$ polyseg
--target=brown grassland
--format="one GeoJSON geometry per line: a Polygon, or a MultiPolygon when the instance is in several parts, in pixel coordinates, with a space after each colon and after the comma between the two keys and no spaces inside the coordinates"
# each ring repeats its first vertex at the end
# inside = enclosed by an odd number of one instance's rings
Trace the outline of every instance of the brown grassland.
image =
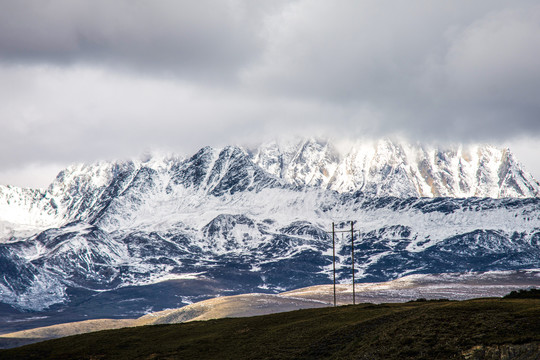
{"type": "Polygon", "coordinates": [[[540,299],[511,299],[491,298],[462,301],[419,301],[395,304],[365,304],[302,310],[255,317],[232,318],[168,325],[158,325],[102,331],[41,342],[13,349],[0,351],[0,359],[488,359],[485,349],[509,351],[520,355],[520,359],[540,359],[540,299]]]}

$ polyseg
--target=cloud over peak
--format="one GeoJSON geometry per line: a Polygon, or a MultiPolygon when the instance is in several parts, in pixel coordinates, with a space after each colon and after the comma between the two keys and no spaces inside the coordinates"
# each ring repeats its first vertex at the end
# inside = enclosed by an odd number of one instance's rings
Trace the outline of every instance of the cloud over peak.
{"type": "Polygon", "coordinates": [[[400,134],[416,140],[487,142],[508,142],[524,136],[540,139],[540,66],[540,5],[533,0],[460,2],[345,0],[333,1],[311,0],[271,1],[244,0],[210,1],[46,0],[6,0],[0,12],[0,116],[3,124],[1,152],[19,148],[18,154],[1,159],[0,165],[11,166],[18,163],[61,162],[115,156],[159,146],[183,151],[207,144],[215,145],[273,137],[292,132],[303,135],[382,136],[400,134]]]}

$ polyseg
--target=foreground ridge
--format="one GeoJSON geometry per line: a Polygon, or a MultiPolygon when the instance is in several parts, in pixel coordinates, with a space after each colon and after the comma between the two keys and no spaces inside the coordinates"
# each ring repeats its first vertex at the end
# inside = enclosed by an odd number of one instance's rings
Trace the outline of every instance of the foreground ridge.
{"type": "Polygon", "coordinates": [[[532,299],[485,299],[459,302],[439,301],[412,302],[401,304],[364,304],[334,308],[312,309],[248,318],[236,318],[172,325],[148,326],[97,332],[44,342],[9,350],[0,350],[0,357],[15,359],[90,358],[106,357],[112,359],[154,358],[245,359],[261,358],[284,359],[296,358],[339,359],[359,358],[384,359],[500,359],[499,355],[505,352],[513,355],[509,359],[536,359],[540,351],[540,301],[532,299]]]}

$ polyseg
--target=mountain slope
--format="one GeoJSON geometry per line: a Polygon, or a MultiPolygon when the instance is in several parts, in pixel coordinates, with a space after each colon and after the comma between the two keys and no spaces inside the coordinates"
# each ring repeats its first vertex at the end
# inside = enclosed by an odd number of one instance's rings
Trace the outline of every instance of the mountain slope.
{"type": "MultiPolygon", "coordinates": [[[[37,235],[0,245],[5,261],[14,271],[0,280],[3,291],[2,301],[23,308],[42,309],[52,302],[38,295],[44,285],[57,302],[67,301],[70,287],[92,290],[110,290],[122,286],[147,284],[169,276],[194,276],[228,284],[230,290],[240,293],[260,290],[275,291],[324,283],[331,280],[331,245],[330,224],[337,219],[355,219],[355,258],[356,278],[360,281],[381,281],[393,279],[411,273],[429,273],[540,268],[540,199],[421,199],[367,198],[352,194],[338,194],[315,190],[299,192],[292,189],[266,188],[260,191],[239,192],[227,197],[205,197],[187,192],[181,199],[141,195],[144,201],[133,203],[130,196],[118,198],[95,224],[77,222],[46,230],[37,235]],[[26,277],[17,278],[18,268],[26,277]]],[[[348,281],[350,276],[350,235],[345,231],[336,238],[338,281],[348,281]]],[[[336,223],[338,230],[348,230],[351,224],[345,221],[336,223]]]]}
{"type": "MultiPolygon", "coordinates": [[[[191,157],[165,156],[122,162],[104,162],[88,165],[75,165],[63,171],[46,191],[0,187],[0,258],[4,276],[0,278],[0,301],[14,311],[56,309],[91,297],[97,299],[105,293],[147,286],[163,280],[185,279],[207,284],[190,293],[179,293],[174,306],[222,293],[277,292],[305,286],[328,283],[332,277],[332,238],[329,232],[333,221],[339,231],[336,241],[337,281],[349,282],[351,262],[350,220],[355,220],[355,278],[363,282],[392,280],[407,274],[528,269],[540,268],[540,199],[533,196],[539,185],[523,171],[508,151],[486,147],[443,151],[386,141],[354,147],[351,151],[340,152],[329,142],[308,140],[287,145],[267,144],[254,151],[232,146],[221,149],[203,148],[191,157]],[[518,198],[453,198],[459,195],[480,192],[497,196],[512,194],[518,198]],[[443,193],[450,197],[408,197],[429,190],[432,196],[443,193]],[[375,196],[396,193],[397,197],[375,196]]],[[[142,305],[137,314],[147,311],[142,305]]]]}

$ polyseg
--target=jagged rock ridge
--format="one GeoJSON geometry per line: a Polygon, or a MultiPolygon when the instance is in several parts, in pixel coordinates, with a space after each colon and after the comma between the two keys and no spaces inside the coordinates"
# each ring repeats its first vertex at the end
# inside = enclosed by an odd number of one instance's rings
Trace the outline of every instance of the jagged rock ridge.
{"type": "Polygon", "coordinates": [[[445,149],[387,140],[359,142],[343,147],[341,151],[331,141],[309,139],[286,143],[273,142],[265,144],[251,151],[253,161],[270,173],[295,185],[320,187],[341,192],[361,191],[369,196],[424,197],[490,197],[494,198],[513,197],[521,198],[536,197],[540,194],[540,187],[537,181],[522,168],[509,149],[500,149],[487,145],[456,146],[445,149]]]}

